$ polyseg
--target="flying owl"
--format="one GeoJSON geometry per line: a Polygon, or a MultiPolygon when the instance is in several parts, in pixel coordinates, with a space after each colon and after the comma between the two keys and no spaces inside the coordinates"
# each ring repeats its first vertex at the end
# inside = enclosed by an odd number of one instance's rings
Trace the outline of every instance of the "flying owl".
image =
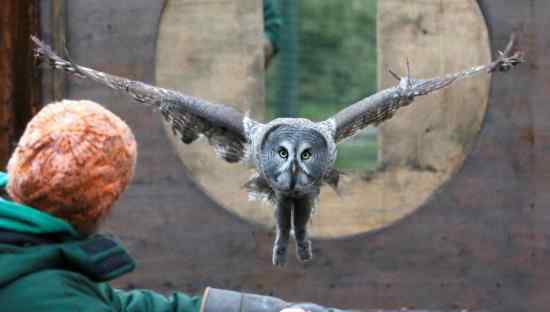
{"type": "Polygon", "coordinates": [[[333,167],[337,156],[337,144],[352,136],[367,126],[375,126],[393,116],[399,108],[411,104],[415,98],[449,86],[454,82],[483,72],[506,71],[522,62],[522,53],[513,53],[513,40],[494,62],[442,77],[431,79],[414,79],[409,76],[401,77],[389,71],[399,82],[396,86],[386,89],[349,106],[324,121],[316,122],[301,118],[278,118],[266,123],[254,120],[230,106],[211,103],[202,99],[182,94],[178,92],[111,75],[78,65],[55,54],[50,47],[33,37],[38,58],[46,61],[52,68],[64,70],[82,78],[88,78],[108,87],[128,93],[136,101],[150,105],[158,110],[184,144],[191,144],[202,136],[206,138],[220,158],[230,163],[250,164],[257,172],[244,186],[254,198],[262,197],[269,200],[275,208],[276,225],[276,236],[273,247],[272,261],[275,266],[283,266],[286,262],[287,248],[292,228],[296,243],[297,258],[301,261],[308,261],[312,259],[311,241],[308,237],[307,225],[312,211],[318,200],[321,186],[325,184],[337,187],[339,174],[333,167]]]}

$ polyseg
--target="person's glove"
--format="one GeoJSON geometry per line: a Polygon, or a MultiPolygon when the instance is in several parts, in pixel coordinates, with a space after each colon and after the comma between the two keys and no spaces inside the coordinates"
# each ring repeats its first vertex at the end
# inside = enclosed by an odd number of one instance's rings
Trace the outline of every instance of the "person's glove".
{"type": "Polygon", "coordinates": [[[286,312],[344,312],[344,310],[333,309],[310,303],[289,303],[275,297],[244,293],[228,290],[218,289],[208,287],[204,293],[201,312],[286,312]]]}

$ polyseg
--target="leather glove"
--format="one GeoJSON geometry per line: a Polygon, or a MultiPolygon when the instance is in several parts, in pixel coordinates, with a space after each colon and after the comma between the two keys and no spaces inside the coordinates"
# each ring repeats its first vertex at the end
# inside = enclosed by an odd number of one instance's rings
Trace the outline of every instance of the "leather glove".
{"type": "Polygon", "coordinates": [[[213,288],[209,287],[205,291],[201,308],[201,312],[293,312],[302,310],[306,312],[344,312],[344,310],[333,309],[310,303],[289,303],[275,297],[265,296],[213,288]]]}

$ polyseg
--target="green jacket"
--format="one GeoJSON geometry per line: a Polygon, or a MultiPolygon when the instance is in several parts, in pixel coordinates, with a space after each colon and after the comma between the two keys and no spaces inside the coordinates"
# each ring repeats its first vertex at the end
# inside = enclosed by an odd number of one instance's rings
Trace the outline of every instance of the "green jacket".
{"type": "MultiPolygon", "coordinates": [[[[175,293],[168,297],[146,290],[124,291],[112,288],[107,282],[133,270],[135,266],[134,260],[127,254],[123,247],[113,240],[104,236],[83,237],[70,225],[62,220],[35,209],[0,198],[0,310],[4,312],[34,312],[41,311],[72,312],[123,312],[194,312],[200,310],[201,298],[188,296],[182,293],[175,293]]],[[[7,176],[0,172],[0,189],[5,187],[7,176]]]]}

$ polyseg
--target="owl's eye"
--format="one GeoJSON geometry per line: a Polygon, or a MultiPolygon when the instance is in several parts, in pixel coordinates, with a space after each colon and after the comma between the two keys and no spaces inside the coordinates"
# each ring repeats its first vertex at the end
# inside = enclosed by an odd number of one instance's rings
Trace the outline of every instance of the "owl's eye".
{"type": "Polygon", "coordinates": [[[312,154],[309,150],[306,150],[302,152],[301,157],[302,160],[307,160],[311,158],[312,154]]]}
{"type": "Polygon", "coordinates": [[[280,157],[285,159],[288,158],[288,151],[283,147],[281,147],[278,152],[278,153],[280,157]]]}

